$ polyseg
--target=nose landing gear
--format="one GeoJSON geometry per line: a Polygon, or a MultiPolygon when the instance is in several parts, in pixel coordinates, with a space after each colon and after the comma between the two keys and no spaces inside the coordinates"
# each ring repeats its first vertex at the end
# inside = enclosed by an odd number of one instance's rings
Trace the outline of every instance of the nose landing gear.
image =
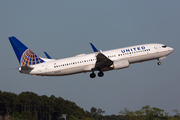
{"type": "Polygon", "coordinates": [[[159,65],[161,65],[161,62],[156,63],[159,65]]]}

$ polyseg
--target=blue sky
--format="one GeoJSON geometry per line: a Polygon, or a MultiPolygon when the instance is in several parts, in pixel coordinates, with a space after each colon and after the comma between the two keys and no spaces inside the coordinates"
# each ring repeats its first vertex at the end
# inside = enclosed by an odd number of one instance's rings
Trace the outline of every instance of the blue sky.
{"type": "Polygon", "coordinates": [[[180,77],[179,70],[180,66],[179,61],[180,57],[179,53],[180,37],[180,13],[179,0],[167,1],[169,0],[133,1],[134,0],[124,1],[115,0],[111,1],[105,0],[94,1],[96,0],[86,1],[82,0],[74,1],[61,1],[57,0],[51,1],[46,0],[42,1],[26,1],[22,0],[16,1],[11,0],[7,1],[0,1],[0,52],[1,58],[0,67],[0,90],[19,94],[26,91],[31,91],[40,95],[54,95],[74,102],[79,106],[88,111],[93,107],[100,108],[108,115],[117,114],[126,107],[130,110],[139,110],[142,106],[149,105],[152,107],[157,107],[163,109],[173,115],[172,109],[180,109],[179,103],[180,99],[179,93],[180,89],[180,77]],[[116,48],[148,43],[161,43],[174,48],[174,52],[162,61],[162,65],[158,66],[156,60],[137,64],[132,64],[129,68],[121,70],[106,72],[104,77],[92,79],[89,76],[90,73],[59,77],[35,77],[28,75],[21,74],[16,70],[9,70],[9,68],[19,68],[18,61],[7,37],[15,36],[40,57],[45,57],[43,51],[45,51],[53,58],[63,58],[73,56],[84,53],[89,53],[93,52],[89,44],[91,42],[99,49],[103,51],[116,48]]]}

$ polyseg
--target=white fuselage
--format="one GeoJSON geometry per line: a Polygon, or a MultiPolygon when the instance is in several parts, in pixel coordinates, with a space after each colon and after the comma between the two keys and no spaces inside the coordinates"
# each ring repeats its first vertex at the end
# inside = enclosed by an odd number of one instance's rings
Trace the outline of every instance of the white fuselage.
{"type": "MultiPolygon", "coordinates": [[[[30,66],[34,68],[33,70],[29,71],[21,71],[22,73],[34,75],[51,76],[59,76],[68,75],[85,72],[90,72],[95,67],[96,61],[96,55],[99,53],[93,53],[89,54],[84,54],[73,57],[55,60],[50,60],[40,64],[30,66]]],[[[164,58],[168,55],[173,51],[173,48],[167,47],[161,47],[165,45],[161,44],[143,44],[145,45],[140,45],[123,48],[110,50],[101,52],[106,56],[106,57],[113,61],[124,60],[128,60],[129,62],[129,64],[140,62],[157,59],[159,60],[164,58]]],[[[114,70],[110,68],[108,69],[105,70],[114,70]]]]}

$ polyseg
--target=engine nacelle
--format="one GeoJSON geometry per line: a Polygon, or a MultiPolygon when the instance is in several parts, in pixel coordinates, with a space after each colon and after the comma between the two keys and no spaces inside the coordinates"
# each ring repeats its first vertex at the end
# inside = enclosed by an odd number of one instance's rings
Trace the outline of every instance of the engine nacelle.
{"type": "Polygon", "coordinates": [[[119,61],[114,61],[113,65],[110,66],[113,68],[115,69],[113,70],[121,69],[129,67],[129,61],[127,60],[117,60],[119,61]]]}

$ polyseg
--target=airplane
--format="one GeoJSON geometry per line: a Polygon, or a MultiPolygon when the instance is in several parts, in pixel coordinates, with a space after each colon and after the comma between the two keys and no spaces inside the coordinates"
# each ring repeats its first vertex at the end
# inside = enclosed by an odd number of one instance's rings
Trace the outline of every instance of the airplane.
{"type": "Polygon", "coordinates": [[[95,71],[99,71],[98,74],[99,77],[103,77],[105,71],[116,70],[126,68],[130,66],[130,64],[153,60],[157,59],[158,61],[158,65],[162,65],[161,64],[160,60],[164,59],[170,54],[174,51],[174,49],[163,44],[145,44],[133,46],[122,48],[104,51],[98,50],[91,42],[90,44],[94,52],[95,53],[87,54],[82,54],[67,58],[59,59],[52,59],[48,54],[46,58],[39,57],[29,49],[15,37],[13,36],[8,38],[13,48],[16,55],[21,66],[19,69],[20,73],[33,75],[34,76],[62,76],[75,74],[80,73],[92,72],[90,74],[91,79],[96,77],[95,71]]]}

